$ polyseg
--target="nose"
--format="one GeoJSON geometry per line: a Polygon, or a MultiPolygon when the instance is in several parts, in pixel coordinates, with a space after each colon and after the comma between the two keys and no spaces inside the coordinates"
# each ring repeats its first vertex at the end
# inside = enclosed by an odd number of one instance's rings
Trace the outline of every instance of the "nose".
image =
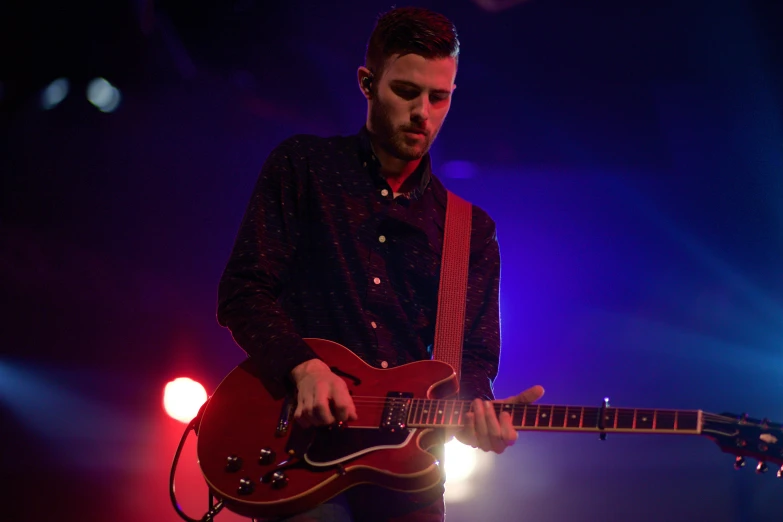
{"type": "Polygon", "coordinates": [[[420,96],[415,102],[412,113],[411,119],[416,122],[425,122],[429,119],[430,105],[429,100],[424,96],[420,96]]]}

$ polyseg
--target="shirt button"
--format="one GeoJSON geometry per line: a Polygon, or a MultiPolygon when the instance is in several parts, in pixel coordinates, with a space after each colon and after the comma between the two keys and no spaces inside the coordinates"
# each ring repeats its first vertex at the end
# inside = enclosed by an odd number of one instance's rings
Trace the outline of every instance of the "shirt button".
{"type": "Polygon", "coordinates": [[[365,162],[363,162],[363,167],[367,167],[367,163],[365,162]]]}
{"type": "Polygon", "coordinates": [[[377,285],[379,285],[381,282],[380,278],[377,277],[373,279],[373,282],[377,285]]]}
{"type": "Polygon", "coordinates": [[[375,329],[377,328],[377,323],[373,321],[373,322],[370,323],[372,328],[375,329]]]}
{"type": "Polygon", "coordinates": [[[381,367],[385,369],[388,368],[388,362],[386,361],[382,361],[381,363],[381,367]]]}
{"type": "Polygon", "coordinates": [[[381,189],[381,195],[385,197],[388,196],[389,192],[387,189],[383,189],[382,191],[381,189]]]}
{"type": "Polygon", "coordinates": [[[380,243],[385,243],[386,241],[386,237],[384,235],[380,235],[378,239],[380,243]]]}

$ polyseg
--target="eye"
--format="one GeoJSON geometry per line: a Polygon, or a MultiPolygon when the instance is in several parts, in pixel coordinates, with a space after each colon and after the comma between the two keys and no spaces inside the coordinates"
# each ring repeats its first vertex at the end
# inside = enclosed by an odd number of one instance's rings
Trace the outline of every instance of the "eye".
{"type": "Polygon", "coordinates": [[[405,88],[395,88],[394,91],[397,95],[406,100],[412,100],[419,96],[419,91],[413,89],[405,88]]]}
{"type": "Polygon", "coordinates": [[[449,99],[449,95],[444,93],[442,94],[434,94],[430,96],[430,103],[435,104],[444,102],[448,100],[449,99]]]}

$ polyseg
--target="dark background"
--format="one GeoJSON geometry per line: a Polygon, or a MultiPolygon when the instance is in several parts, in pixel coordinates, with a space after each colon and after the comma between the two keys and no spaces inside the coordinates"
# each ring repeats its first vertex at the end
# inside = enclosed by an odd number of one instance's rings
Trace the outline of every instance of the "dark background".
{"type": "MultiPolygon", "coordinates": [[[[375,16],[391,6],[386,2],[137,1],[45,3],[9,2],[0,7],[0,172],[0,274],[2,313],[0,348],[0,454],[3,484],[1,521],[178,520],[167,499],[168,468],[183,426],[165,416],[160,404],[163,385],[175,376],[188,375],[212,390],[243,355],[214,318],[216,286],[257,173],[267,153],[291,133],[352,134],[363,124],[365,105],[354,80],[375,16]],[[101,113],[85,99],[85,86],[99,75],[119,88],[123,101],[114,113],[101,113]],[[70,80],[69,97],[50,111],[41,109],[41,91],[58,76],[70,80]]],[[[432,152],[436,172],[450,188],[484,207],[497,220],[503,263],[501,290],[503,357],[495,392],[502,398],[536,382],[547,387],[547,403],[597,405],[607,395],[615,406],[706,409],[783,420],[783,274],[783,3],[778,1],[696,0],[665,2],[534,0],[493,10],[502,2],[418,1],[451,17],[459,29],[462,51],[453,108],[432,152]]],[[[701,437],[618,436],[600,444],[592,435],[522,434],[519,443],[472,481],[473,499],[449,506],[449,520],[600,521],[779,521],[783,515],[783,480],[732,469],[732,458],[701,437]]],[[[205,496],[190,440],[177,487],[191,516],[202,516],[205,496]]]]}

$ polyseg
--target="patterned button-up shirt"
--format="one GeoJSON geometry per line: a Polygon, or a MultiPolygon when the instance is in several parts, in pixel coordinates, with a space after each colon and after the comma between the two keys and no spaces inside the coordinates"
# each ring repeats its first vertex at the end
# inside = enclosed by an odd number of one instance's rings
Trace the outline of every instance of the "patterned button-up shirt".
{"type": "MultiPolygon", "coordinates": [[[[328,339],[346,346],[373,367],[386,368],[432,357],[447,190],[431,172],[429,155],[424,157],[416,173],[417,189],[396,197],[380,173],[380,165],[373,153],[366,128],[356,135],[325,138],[308,135],[293,136],[276,147],[263,165],[219,285],[217,317],[220,324],[229,328],[237,345],[258,361],[264,377],[285,384],[293,367],[316,356],[302,339],[308,337],[328,339]]],[[[474,205],[473,213],[460,398],[493,398],[492,383],[497,375],[500,345],[498,296],[500,263],[495,223],[485,211],[474,205]]]]}

